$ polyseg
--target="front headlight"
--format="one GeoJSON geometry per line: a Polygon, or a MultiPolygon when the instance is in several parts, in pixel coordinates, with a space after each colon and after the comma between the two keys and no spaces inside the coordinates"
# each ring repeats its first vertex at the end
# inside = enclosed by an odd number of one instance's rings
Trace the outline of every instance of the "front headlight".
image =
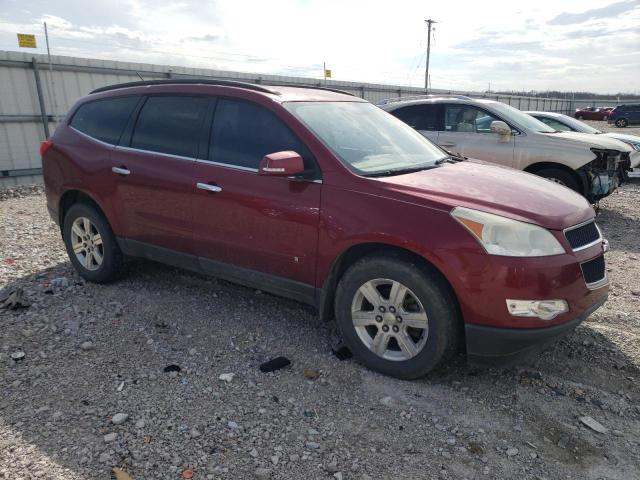
{"type": "Polygon", "coordinates": [[[547,230],[541,227],[527,223],[488,213],[463,207],[455,207],[450,214],[467,229],[481,244],[488,253],[494,255],[525,257],[535,257],[555,255],[565,253],[564,249],[555,237],[547,230]]]}
{"type": "Polygon", "coordinates": [[[639,151],[640,151],[640,143],[632,143],[631,145],[634,150],[639,151]]]}

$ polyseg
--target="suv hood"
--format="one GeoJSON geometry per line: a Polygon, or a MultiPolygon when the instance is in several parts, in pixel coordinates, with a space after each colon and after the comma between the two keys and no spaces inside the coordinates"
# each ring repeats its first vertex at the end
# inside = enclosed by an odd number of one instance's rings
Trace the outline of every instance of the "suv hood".
{"type": "Polygon", "coordinates": [[[564,142],[569,142],[586,146],[592,148],[615,150],[622,152],[631,152],[632,148],[627,144],[613,138],[604,136],[602,135],[578,132],[568,132],[548,133],[539,133],[550,139],[555,139],[564,142]]]}
{"type": "Polygon", "coordinates": [[[640,136],[626,134],[611,132],[607,132],[609,133],[603,133],[602,135],[606,137],[612,138],[623,141],[624,142],[628,142],[638,144],[640,144],[640,136]]]}
{"type": "Polygon", "coordinates": [[[434,202],[449,210],[457,206],[463,206],[496,214],[522,221],[539,225],[549,229],[560,230],[588,220],[595,216],[594,210],[582,196],[565,187],[537,176],[509,168],[487,164],[473,160],[451,164],[445,164],[440,167],[408,174],[371,179],[382,184],[388,192],[400,200],[425,203],[432,207],[434,202]]]}

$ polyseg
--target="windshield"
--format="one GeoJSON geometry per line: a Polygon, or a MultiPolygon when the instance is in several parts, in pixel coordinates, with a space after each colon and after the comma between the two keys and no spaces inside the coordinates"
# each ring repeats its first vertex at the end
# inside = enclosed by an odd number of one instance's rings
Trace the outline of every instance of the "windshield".
{"type": "Polygon", "coordinates": [[[567,125],[575,131],[584,133],[597,134],[602,133],[601,131],[596,129],[585,123],[573,118],[566,115],[560,115],[559,121],[567,125]]]}
{"type": "Polygon", "coordinates": [[[536,132],[547,133],[554,133],[557,131],[531,116],[513,107],[503,103],[496,102],[490,105],[500,114],[504,117],[507,122],[513,121],[516,125],[536,132]]]}
{"type": "Polygon", "coordinates": [[[386,174],[393,174],[433,167],[437,161],[447,157],[445,153],[403,122],[370,103],[358,102],[288,102],[283,105],[310,129],[330,149],[346,164],[360,174],[367,176],[386,174]]]}

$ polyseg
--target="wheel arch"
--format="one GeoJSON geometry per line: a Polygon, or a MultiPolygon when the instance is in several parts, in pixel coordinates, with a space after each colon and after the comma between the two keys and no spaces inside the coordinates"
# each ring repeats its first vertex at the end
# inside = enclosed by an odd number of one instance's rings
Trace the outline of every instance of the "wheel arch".
{"type": "Polygon", "coordinates": [[[365,257],[382,254],[412,262],[423,270],[429,270],[439,276],[445,285],[449,288],[450,292],[456,303],[456,307],[460,313],[460,303],[452,284],[438,267],[423,256],[411,250],[391,244],[375,242],[368,242],[352,245],[340,254],[334,261],[320,293],[320,298],[318,304],[320,318],[325,321],[330,321],[334,319],[334,309],[335,291],[341,277],[352,264],[365,257]]]}
{"type": "Polygon", "coordinates": [[[95,207],[108,223],[109,221],[104,210],[96,200],[91,195],[84,191],[77,189],[69,189],[60,197],[58,212],[59,217],[58,219],[61,230],[62,230],[66,213],[75,203],[84,203],[95,207]]]}
{"type": "Polygon", "coordinates": [[[577,183],[581,188],[581,194],[584,195],[588,190],[587,179],[577,171],[563,164],[554,162],[537,162],[527,166],[524,170],[525,172],[535,174],[540,171],[545,169],[552,168],[561,170],[571,175],[575,179],[577,183]]]}

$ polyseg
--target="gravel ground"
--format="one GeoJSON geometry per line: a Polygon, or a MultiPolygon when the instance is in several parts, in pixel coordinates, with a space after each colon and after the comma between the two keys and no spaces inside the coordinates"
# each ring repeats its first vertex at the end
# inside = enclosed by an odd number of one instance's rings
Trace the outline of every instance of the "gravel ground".
{"type": "Polygon", "coordinates": [[[610,300],[571,335],[558,342],[527,366],[508,370],[472,368],[459,356],[451,365],[417,382],[400,381],[371,372],[350,360],[340,360],[330,352],[335,341],[330,324],[321,323],[308,307],[274,296],[148,262],[130,261],[126,278],[106,286],[86,284],[71,269],[56,226],[48,218],[42,193],[0,200],[0,289],[6,293],[21,288],[31,306],[16,310],[0,309],[0,479],[109,479],[113,466],[124,469],[135,479],[207,478],[358,479],[406,478],[479,479],[640,479],[640,273],[639,258],[640,182],[636,179],[602,202],[598,221],[612,244],[607,263],[612,286],[610,300]],[[291,360],[291,366],[273,373],[260,373],[259,364],[282,354],[291,360]],[[594,419],[604,430],[597,432],[583,423],[584,416],[594,419]],[[181,372],[164,372],[168,365],[179,365],[181,372]],[[231,381],[220,380],[220,374],[233,373],[231,381]]]}

